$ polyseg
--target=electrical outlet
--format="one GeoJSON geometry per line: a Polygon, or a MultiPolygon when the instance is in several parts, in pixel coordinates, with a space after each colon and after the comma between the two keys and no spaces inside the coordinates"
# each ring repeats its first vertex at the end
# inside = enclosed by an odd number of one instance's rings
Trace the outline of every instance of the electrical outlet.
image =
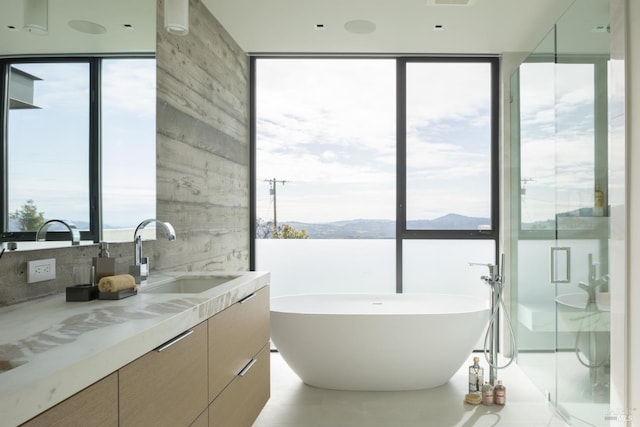
{"type": "Polygon", "coordinates": [[[55,259],[44,259],[40,260],[28,261],[27,279],[27,283],[32,283],[56,279],[56,268],[55,259]]]}

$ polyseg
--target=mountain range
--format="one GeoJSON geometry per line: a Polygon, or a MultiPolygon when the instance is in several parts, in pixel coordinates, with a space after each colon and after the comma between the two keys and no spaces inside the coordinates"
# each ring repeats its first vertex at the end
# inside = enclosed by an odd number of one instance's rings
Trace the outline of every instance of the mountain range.
{"type": "MultiPolygon", "coordinates": [[[[343,239],[394,238],[396,233],[396,222],[392,220],[378,220],[357,219],[323,223],[310,223],[294,221],[283,222],[297,230],[305,230],[311,239],[327,239],[338,238],[343,239]]],[[[432,220],[411,220],[407,222],[407,229],[428,230],[477,230],[479,226],[490,225],[489,218],[471,217],[455,214],[448,214],[432,220]]]]}

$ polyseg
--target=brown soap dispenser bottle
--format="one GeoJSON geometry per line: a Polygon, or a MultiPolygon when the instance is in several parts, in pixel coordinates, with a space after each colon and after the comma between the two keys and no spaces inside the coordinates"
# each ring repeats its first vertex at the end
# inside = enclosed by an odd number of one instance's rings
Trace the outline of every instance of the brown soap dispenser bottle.
{"type": "Polygon", "coordinates": [[[600,217],[604,216],[604,194],[599,184],[596,184],[594,194],[594,208],[593,210],[594,216],[600,217]]]}
{"type": "Polygon", "coordinates": [[[100,242],[99,247],[99,252],[98,256],[93,258],[93,264],[95,271],[95,283],[99,282],[101,278],[115,275],[115,258],[110,257],[109,250],[109,244],[106,242],[100,242]]]}
{"type": "Polygon", "coordinates": [[[494,388],[494,403],[497,405],[505,405],[506,403],[506,389],[501,380],[500,381],[499,379],[497,384],[494,388]]]}

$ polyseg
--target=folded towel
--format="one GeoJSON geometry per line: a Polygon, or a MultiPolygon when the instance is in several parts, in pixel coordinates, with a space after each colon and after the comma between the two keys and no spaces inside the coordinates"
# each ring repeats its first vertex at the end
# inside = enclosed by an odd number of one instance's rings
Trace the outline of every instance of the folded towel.
{"type": "Polygon", "coordinates": [[[121,274],[123,275],[108,276],[101,278],[98,284],[98,288],[100,292],[115,292],[126,289],[135,288],[136,286],[134,277],[128,274],[121,274]]]}

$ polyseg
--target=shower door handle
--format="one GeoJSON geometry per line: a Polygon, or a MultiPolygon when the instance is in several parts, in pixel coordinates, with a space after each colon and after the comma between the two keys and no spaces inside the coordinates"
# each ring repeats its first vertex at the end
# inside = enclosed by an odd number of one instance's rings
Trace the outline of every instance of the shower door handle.
{"type": "Polygon", "coordinates": [[[550,247],[550,279],[551,283],[569,283],[571,278],[570,276],[571,270],[571,247],[550,247]]]}

